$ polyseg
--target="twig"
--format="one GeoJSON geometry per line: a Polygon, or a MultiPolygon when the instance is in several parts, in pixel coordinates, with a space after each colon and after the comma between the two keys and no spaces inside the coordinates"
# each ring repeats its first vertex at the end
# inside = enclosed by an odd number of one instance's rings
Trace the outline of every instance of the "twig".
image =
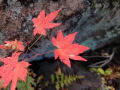
{"type": "Polygon", "coordinates": [[[113,57],[115,53],[114,50],[113,52],[109,57],[109,59],[104,59],[106,60],[102,61],[89,65],[89,67],[102,67],[109,63],[113,58],[113,57]],[[100,66],[100,64],[101,64],[101,65],[100,66]]]}
{"type": "Polygon", "coordinates": [[[99,58],[97,57],[104,58],[109,58],[111,56],[85,56],[83,57],[90,58],[99,58]]]}
{"type": "Polygon", "coordinates": [[[30,51],[32,47],[41,37],[41,35],[32,43],[33,44],[29,46],[29,44],[27,50],[24,55],[22,59],[24,59],[29,49],[30,51]]]}
{"type": "Polygon", "coordinates": [[[29,58],[23,60],[25,61],[29,60],[38,56],[40,56],[44,54],[53,52],[55,50],[53,50],[40,54],[36,54],[33,56],[29,58]]]}
{"type": "Polygon", "coordinates": [[[41,38],[41,34],[37,39],[36,41],[35,39],[35,42],[27,48],[30,50],[33,45],[41,38]]]}

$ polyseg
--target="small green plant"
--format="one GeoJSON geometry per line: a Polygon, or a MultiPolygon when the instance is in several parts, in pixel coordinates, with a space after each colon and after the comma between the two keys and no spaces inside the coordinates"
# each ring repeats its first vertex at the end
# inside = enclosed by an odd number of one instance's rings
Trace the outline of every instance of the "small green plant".
{"type": "Polygon", "coordinates": [[[111,72],[110,70],[104,70],[101,68],[93,68],[91,69],[101,75],[108,76],[112,73],[111,72]]]}
{"type": "MultiPolygon", "coordinates": [[[[85,76],[77,75],[66,75],[63,73],[61,71],[60,67],[58,67],[58,70],[54,73],[50,75],[50,79],[45,82],[43,86],[42,84],[42,87],[39,88],[44,88],[48,86],[50,84],[56,85],[55,86],[56,90],[60,90],[64,88],[66,85],[67,87],[77,80],[83,79],[84,77],[85,76]]],[[[44,77],[41,75],[40,75],[37,80],[37,84],[39,84],[42,80],[42,79],[46,78],[44,77]]]]}
{"type": "Polygon", "coordinates": [[[83,79],[84,77],[85,76],[73,75],[64,75],[62,72],[60,76],[57,72],[54,76],[54,74],[51,75],[51,81],[54,85],[55,82],[55,86],[56,90],[59,90],[60,88],[64,88],[64,86],[68,86],[72,84],[72,82],[73,82],[79,79],[83,79]]]}
{"type": "Polygon", "coordinates": [[[19,80],[17,84],[17,90],[33,90],[35,89],[31,86],[34,86],[35,88],[36,84],[36,83],[34,79],[31,75],[28,75],[26,79],[26,82],[19,80]]]}
{"type": "Polygon", "coordinates": [[[114,87],[111,86],[107,86],[106,84],[107,82],[106,81],[106,77],[110,76],[112,73],[110,69],[105,69],[105,70],[102,68],[92,68],[92,70],[99,74],[101,77],[101,82],[102,80],[101,84],[101,88],[97,89],[98,90],[104,90],[102,89],[107,90],[115,90],[113,89],[109,89],[114,87]]]}

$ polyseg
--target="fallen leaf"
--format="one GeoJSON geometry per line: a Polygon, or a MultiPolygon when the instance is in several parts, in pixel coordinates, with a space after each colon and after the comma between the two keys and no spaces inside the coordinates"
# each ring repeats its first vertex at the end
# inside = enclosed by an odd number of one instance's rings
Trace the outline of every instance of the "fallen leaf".
{"type": "Polygon", "coordinates": [[[0,49],[8,49],[17,50],[24,51],[24,49],[23,42],[19,41],[18,42],[15,38],[15,41],[5,41],[5,45],[0,45],[0,49]]]}
{"type": "Polygon", "coordinates": [[[7,47],[11,47],[12,50],[17,50],[24,51],[24,49],[23,42],[19,41],[18,42],[15,38],[15,41],[5,41],[6,44],[4,45],[7,47]]]}
{"type": "Polygon", "coordinates": [[[3,81],[3,87],[5,88],[11,83],[12,83],[11,86],[11,90],[15,90],[17,81],[19,79],[25,81],[26,79],[27,73],[27,69],[26,69],[30,64],[28,62],[22,61],[18,62],[19,55],[22,53],[18,52],[15,52],[11,57],[1,58],[0,59],[4,64],[0,67],[0,74],[1,78],[3,81]]]}
{"type": "Polygon", "coordinates": [[[0,49],[10,49],[12,47],[7,47],[4,45],[0,45],[0,49]]]}
{"type": "Polygon", "coordinates": [[[42,35],[46,35],[46,29],[51,29],[52,28],[60,25],[60,23],[53,23],[50,21],[54,20],[55,16],[56,17],[60,10],[58,10],[49,14],[45,17],[45,10],[42,10],[38,16],[37,18],[33,18],[32,20],[34,24],[35,29],[34,29],[33,33],[34,37],[37,33],[42,35]]]}
{"type": "Polygon", "coordinates": [[[85,61],[87,60],[85,59],[80,56],[77,55],[81,53],[82,53],[90,48],[82,45],[76,44],[78,43],[72,44],[77,33],[76,32],[72,34],[67,35],[69,36],[64,37],[61,30],[60,30],[58,34],[56,39],[53,37],[52,36],[52,41],[53,45],[57,47],[57,50],[56,48],[54,52],[55,54],[55,59],[57,59],[59,57],[61,61],[69,67],[71,67],[70,61],[69,58],[74,59],[72,60],[85,61]]]}

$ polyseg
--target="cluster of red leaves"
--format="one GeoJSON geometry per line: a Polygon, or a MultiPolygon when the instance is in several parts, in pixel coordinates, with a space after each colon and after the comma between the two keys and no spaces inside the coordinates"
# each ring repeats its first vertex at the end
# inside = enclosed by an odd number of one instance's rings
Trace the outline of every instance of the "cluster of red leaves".
{"type": "Polygon", "coordinates": [[[16,41],[5,41],[5,45],[0,45],[0,48],[3,49],[11,49],[16,51],[12,54],[12,55],[11,57],[1,58],[0,59],[4,64],[0,67],[0,74],[1,78],[3,81],[3,87],[5,88],[12,82],[11,86],[11,90],[15,90],[17,81],[19,79],[25,81],[27,74],[27,70],[26,68],[30,65],[29,63],[24,61],[18,62],[19,55],[22,53],[18,52],[19,51],[24,51],[24,49],[23,42],[15,40],[16,41]]]}
{"type": "MultiPolygon", "coordinates": [[[[23,42],[15,40],[16,41],[5,41],[5,45],[0,45],[0,49],[10,49],[15,50],[11,57],[1,58],[0,59],[4,64],[0,67],[0,74],[1,78],[3,81],[3,86],[4,88],[8,86],[11,82],[11,90],[15,90],[16,88],[16,84],[18,79],[25,81],[27,74],[27,70],[26,68],[30,65],[27,61],[26,63],[25,60],[19,61],[18,60],[21,53],[21,52],[18,51],[24,51],[24,49],[23,42]]],[[[61,29],[58,34],[56,40],[53,36],[52,39],[52,44],[58,48],[54,50],[55,55],[55,59],[57,59],[59,57],[61,61],[67,65],[68,67],[72,67],[71,66],[69,58],[74,59],[72,60],[86,61],[86,59],[85,59],[80,56],[77,55],[81,53],[82,53],[90,48],[87,47],[82,45],[76,44],[78,43],[72,44],[77,33],[76,32],[65,37],[64,38],[61,29]]],[[[52,23],[51,21],[56,17],[60,10],[58,10],[54,12],[51,13],[45,17],[45,10],[41,11],[37,18],[33,18],[32,20],[34,24],[35,29],[33,31],[33,36],[37,35],[35,34],[46,35],[46,29],[50,29],[60,25],[60,23],[52,23]]]]}

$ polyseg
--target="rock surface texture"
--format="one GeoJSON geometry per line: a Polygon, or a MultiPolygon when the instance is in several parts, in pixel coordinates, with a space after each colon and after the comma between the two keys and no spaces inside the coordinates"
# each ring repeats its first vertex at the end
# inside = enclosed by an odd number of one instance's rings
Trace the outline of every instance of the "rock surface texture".
{"type": "MultiPolygon", "coordinates": [[[[41,37],[39,41],[30,49],[32,49],[26,56],[26,58],[34,56],[34,53],[31,51],[34,51],[41,54],[49,51],[54,50],[55,47],[52,45],[51,38],[53,36],[55,37],[60,28],[63,32],[65,36],[71,33],[77,32],[77,35],[74,42],[77,43],[87,46],[91,48],[91,50],[95,50],[108,44],[111,43],[120,36],[120,5],[118,1],[116,0],[92,0],[92,2],[89,0],[7,0],[3,1],[1,0],[0,5],[0,44],[2,44],[7,40],[14,40],[16,39],[25,42],[25,44],[32,39],[33,39],[33,36],[31,36],[33,32],[33,25],[32,18],[37,17],[40,11],[44,9],[45,9],[46,13],[50,13],[59,9],[61,9],[61,11],[54,21],[54,22],[58,22],[62,23],[61,26],[57,27],[52,30],[48,30],[47,35],[48,36],[42,37],[41,37]]],[[[69,89],[72,90],[76,87],[86,90],[93,88],[90,90],[97,90],[101,83],[99,78],[98,75],[92,73],[86,72],[83,71],[83,75],[87,76],[86,77],[81,84],[83,85],[83,88],[78,86],[80,85],[73,82],[73,86],[69,89]],[[96,81],[98,81],[98,84],[96,84],[96,81]],[[85,89],[85,85],[87,84],[86,88],[85,89]],[[93,78],[96,77],[96,79],[93,78]]],[[[55,56],[54,55],[53,53],[48,53],[31,59],[34,61],[37,60],[42,60],[51,57],[55,56]]],[[[4,57],[9,55],[7,51],[3,50],[0,50],[0,57],[4,57]]],[[[76,70],[78,72],[76,73],[81,75],[81,69],[78,73],[79,65],[77,67],[75,63],[74,68],[78,67],[77,68],[76,70]]],[[[43,62],[43,65],[41,69],[45,67],[45,65],[49,66],[49,64],[44,64],[43,62]]],[[[39,35],[36,35],[35,38],[39,37],[39,35]]]]}
{"type": "MultiPolygon", "coordinates": [[[[57,17],[55,21],[56,22],[60,22],[63,24],[62,25],[52,30],[48,30],[47,36],[46,37],[42,37],[39,42],[37,42],[35,46],[32,49],[39,53],[43,53],[51,50],[54,49],[51,42],[51,38],[52,36],[56,36],[59,29],[62,29],[65,35],[75,32],[77,32],[77,35],[75,41],[77,43],[82,44],[89,47],[93,50],[97,49],[111,42],[120,35],[120,7],[119,2],[116,1],[112,2],[97,0],[94,1],[96,2],[91,2],[87,0],[81,1],[83,0],[39,0],[34,1],[30,0],[26,1],[16,0],[6,0],[1,7],[0,22],[0,44],[3,44],[3,41],[8,40],[13,40],[16,38],[24,42],[29,41],[33,32],[33,27],[32,18],[37,17],[37,16],[41,10],[45,9],[47,14],[56,10],[61,9],[60,13],[57,17]],[[110,7],[111,2],[112,3],[112,7],[110,7]]],[[[37,59],[41,59],[44,57],[53,57],[53,56],[52,52],[51,54],[47,54],[36,58],[37,59]]],[[[30,52],[29,55],[31,56],[33,53],[30,52]]]]}

